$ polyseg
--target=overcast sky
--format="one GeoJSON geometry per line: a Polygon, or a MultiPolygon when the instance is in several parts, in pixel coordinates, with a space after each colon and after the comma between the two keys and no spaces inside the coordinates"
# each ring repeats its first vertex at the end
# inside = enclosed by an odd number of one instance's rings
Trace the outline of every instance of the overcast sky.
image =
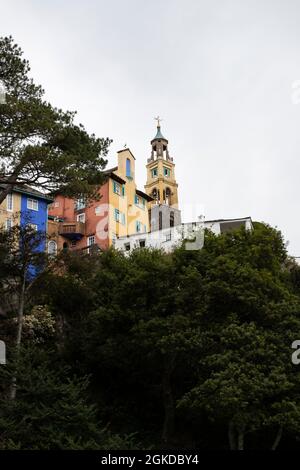
{"type": "Polygon", "coordinates": [[[179,186],[179,198],[185,221],[202,213],[208,219],[252,216],[253,220],[264,221],[282,230],[292,255],[300,256],[299,186],[300,162],[300,0],[80,0],[2,0],[0,14],[1,35],[12,35],[30,61],[32,77],[46,89],[46,97],[53,105],[78,112],[78,118],[91,133],[113,139],[109,156],[109,166],[116,165],[116,152],[127,144],[136,157],[137,182],[142,190],[146,177],[145,163],[150,154],[150,141],[156,133],[154,115],[162,115],[162,132],[169,141],[169,149],[176,165],[176,175],[179,186]]]}

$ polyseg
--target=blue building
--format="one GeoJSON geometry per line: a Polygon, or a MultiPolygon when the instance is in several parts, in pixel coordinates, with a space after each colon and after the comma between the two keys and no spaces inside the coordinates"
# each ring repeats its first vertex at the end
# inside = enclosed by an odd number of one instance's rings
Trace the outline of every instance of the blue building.
{"type": "MultiPolygon", "coordinates": [[[[15,225],[22,227],[29,225],[35,230],[36,230],[38,235],[36,251],[41,252],[46,251],[47,224],[48,216],[48,206],[53,200],[48,196],[26,185],[22,186],[15,186],[12,191],[8,194],[6,198],[0,205],[0,229],[8,230],[15,225]]],[[[34,276],[37,271],[33,268],[29,270],[29,274],[34,276]]],[[[4,188],[7,186],[1,183],[0,187],[4,188]]]]}
{"type": "Polygon", "coordinates": [[[48,196],[44,195],[44,194],[29,187],[25,187],[23,188],[19,188],[14,191],[19,191],[21,196],[20,224],[21,228],[29,224],[38,232],[46,236],[41,240],[41,243],[39,247],[39,251],[45,251],[46,249],[47,222],[48,218],[48,206],[53,200],[48,196]]]}

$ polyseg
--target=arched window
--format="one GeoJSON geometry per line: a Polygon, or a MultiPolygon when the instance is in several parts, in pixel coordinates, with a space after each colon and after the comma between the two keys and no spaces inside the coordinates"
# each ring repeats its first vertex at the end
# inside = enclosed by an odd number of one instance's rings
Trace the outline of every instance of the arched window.
{"type": "Polygon", "coordinates": [[[57,243],[54,241],[52,240],[48,242],[48,252],[49,256],[53,256],[53,257],[57,255],[57,243]]]}
{"type": "Polygon", "coordinates": [[[162,211],[159,211],[159,230],[162,230],[162,211]]]}
{"type": "Polygon", "coordinates": [[[156,200],[158,199],[158,192],[156,188],[155,187],[152,191],[152,195],[151,193],[153,199],[156,200]]]}
{"type": "Polygon", "coordinates": [[[171,205],[171,191],[169,187],[166,188],[165,196],[166,200],[166,204],[171,205]]]}
{"type": "Polygon", "coordinates": [[[172,210],[170,213],[170,227],[174,227],[174,213],[172,210]]]}
{"type": "Polygon", "coordinates": [[[126,161],[126,175],[127,177],[131,177],[131,163],[130,159],[127,158],[126,161]]]}

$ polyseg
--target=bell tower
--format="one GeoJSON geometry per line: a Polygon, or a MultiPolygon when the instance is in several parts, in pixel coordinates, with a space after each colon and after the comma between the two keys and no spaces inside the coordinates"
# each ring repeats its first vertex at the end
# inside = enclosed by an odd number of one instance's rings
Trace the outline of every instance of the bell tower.
{"type": "Polygon", "coordinates": [[[149,210],[151,231],[167,229],[181,224],[181,215],[178,206],[178,185],[175,178],[175,165],[171,156],[170,158],[168,147],[168,140],[162,135],[160,123],[161,119],[157,116],[157,132],[151,143],[151,155],[147,162],[147,181],[145,187],[145,193],[152,197],[152,201],[149,204],[149,210]]]}
{"type": "Polygon", "coordinates": [[[175,165],[171,156],[170,158],[168,147],[168,140],[162,135],[160,123],[161,119],[157,116],[157,132],[151,143],[152,150],[151,151],[151,156],[147,161],[147,180],[144,191],[154,199],[154,204],[164,204],[178,209],[178,185],[175,178],[175,165]]]}

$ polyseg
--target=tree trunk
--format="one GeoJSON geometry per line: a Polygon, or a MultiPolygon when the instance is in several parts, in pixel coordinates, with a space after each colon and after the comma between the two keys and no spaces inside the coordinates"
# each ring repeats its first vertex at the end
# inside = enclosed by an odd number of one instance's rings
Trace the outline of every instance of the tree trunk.
{"type": "Polygon", "coordinates": [[[244,450],[244,441],[245,427],[243,426],[238,428],[238,432],[237,447],[238,450],[244,450]]]}
{"type": "Polygon", "coordinates": [[[283,428],[281,425],[278,429],[277,433],[275,437],[275,439],[271,448],[271,450],[276,450],[279,444],[282,437],[283,432],[283,428]]]}
{"type": "MultiPolygon", "coordinates": [[[[18,315],[17,324],[16,347],[16,361],[18,361],[20,352],[21,341],[22,337],[23,321],[24,314],[25,294],[25,289],[26,275],[24,272],[24,275],[20,291],[19,298],[18,315]]],[[[16,369],[14,375],[12,378],[10,392],[10,397],[9,395],[10,400],[14,400],[16,398],[17,384],[16,369]]]]}
{"type": "Polygon", "coordinates": [[[235,427],[232,421],[230,421],[228,427],[228,434],[229,444],[230,450],[236,450],[236,440],[235,431],[235,427]]]}
{"type": "Polygon", "coordinates": [[[57,316],[57,320],[56,324],[57,328],[57,332],[58,338],[57,337],[58,344],[57,344],[59,353],[62,353],[64,348],[65,342],[65,323],[64,316],[60,314],[60,315],[57,316]]]}
{"type": "Polygon", "coordinates": [[[171,383],[171,377],[174,370],[175,364],[175,354],[165,354],[163,360],[164,364],[164,368],[162,380],[162,389],[164,408],[164,419],[162,435],[162,441],[164,445],[169,446],[171,438],[174,432],[175,414],[175,409],[171,383]]]}

